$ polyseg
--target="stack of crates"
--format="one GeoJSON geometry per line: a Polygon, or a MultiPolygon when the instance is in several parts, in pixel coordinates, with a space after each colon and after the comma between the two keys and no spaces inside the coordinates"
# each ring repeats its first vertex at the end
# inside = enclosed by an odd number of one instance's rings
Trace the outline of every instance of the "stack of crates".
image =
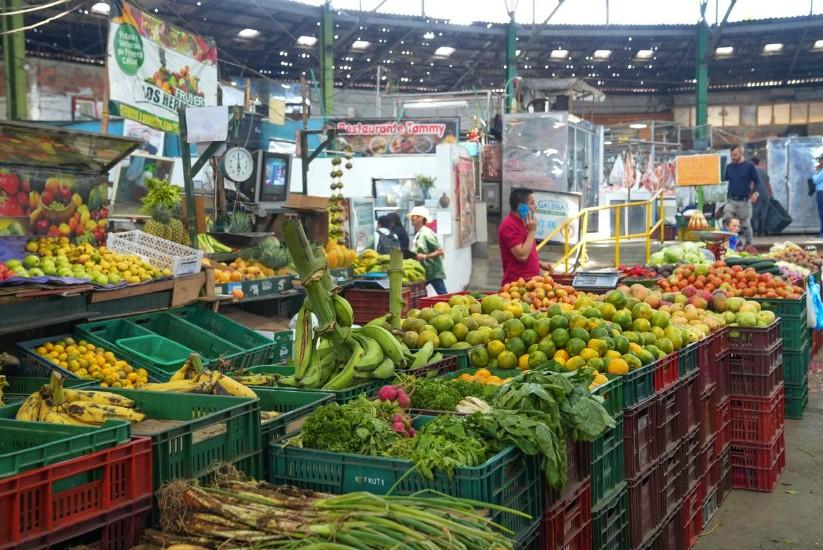
{"type": "Polygon", "coordinates": [[[806,299],[809,294],[804,294],[799,300],[772,299],[757,299],[763,309],[771,311],[781,320],[781,335],[783,342],[783,374],[785,386],[785,417],[792,419],[798,419],[802,417],[808,401],[808,368],[811,356],[812,344],[812,332],[807,325],[807,310],[806,299]]]}
{"type": "Polygon", "coordinates": [[[735,488],[772,492],[785,465],[784,403],[787,398],[783,377],[784,371],[783,340],[781,336],[781,320],[777,319],[770,327],[760,328],[734,327],[730,333],[729,375],[731,427],[731,444],[729,460],[724,456],[714,457],[720,463],[713,469],[710,461],[710,485],[725,485],[722,468],[728,463],[731,467],[731,485],[735,488]]]}

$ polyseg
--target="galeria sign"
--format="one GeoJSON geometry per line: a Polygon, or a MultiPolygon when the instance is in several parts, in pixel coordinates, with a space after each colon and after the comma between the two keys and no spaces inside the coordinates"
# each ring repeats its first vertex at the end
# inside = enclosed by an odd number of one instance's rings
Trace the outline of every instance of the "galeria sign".
{"type": "MultiPolygon", "coordinates": [[[[196,107],[217,105],[218,84],[216,43],[210,39],[188,33],[124,2],[121,11],[113,14],[109,31],[107,61],[110,97],[113,113],[165,132],[178,133],[178,111],[180,107],[192,106],[196,107]]],[[[113,12],[117,9],[114,2],[113,12]]]]}

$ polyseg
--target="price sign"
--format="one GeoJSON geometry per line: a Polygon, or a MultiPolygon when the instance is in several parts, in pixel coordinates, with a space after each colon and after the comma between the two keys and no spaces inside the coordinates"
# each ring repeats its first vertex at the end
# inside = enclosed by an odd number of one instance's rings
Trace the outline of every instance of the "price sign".
{"type": "Polygon", "coordinates": [[[707,154],[703,155],[696,155],[680,156],[676,157],[676,182],[678,186],[687,186],[716,185],[721,183],[721,163],[720,156],[715,154],[707,154]]]}
{"type": "MultiPolygon", "coordinates": [[[[545,238],[566,219],[580,212],[581,194],[540,191],[534,193],[537,204],[535,215],[537,224],[536,235],[537,239],[541,240],[545,238]]],[[[574,245],[579,239],[579,219],[569,225],[569,243],[574,245]]],[[[565,238],[562,230],[552,237],[551,242],[564,242],[565,238]]]]}

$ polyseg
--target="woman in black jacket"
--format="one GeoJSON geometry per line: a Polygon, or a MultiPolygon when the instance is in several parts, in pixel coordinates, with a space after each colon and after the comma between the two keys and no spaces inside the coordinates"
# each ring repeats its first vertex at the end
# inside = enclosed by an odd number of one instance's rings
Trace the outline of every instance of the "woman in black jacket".
{"type": "Polygon", "coordinates": [[[404,254],[404,258],[409,257],[413,257],[409,249],[410,241],[407,231],[406,231],[400,218],[397,213],[393,212],[384,215],[389,225],[388,226],[389,230],[396,236],[400,244],[400,248],[404,254]]]}

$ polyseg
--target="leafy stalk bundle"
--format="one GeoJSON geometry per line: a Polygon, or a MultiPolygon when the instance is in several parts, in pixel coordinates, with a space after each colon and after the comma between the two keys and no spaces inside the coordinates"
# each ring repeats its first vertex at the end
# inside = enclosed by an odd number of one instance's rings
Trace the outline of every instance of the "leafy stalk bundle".
{"type": "Polygon", "coordinates": [[[480,509],[498,510],[525,516],[519,512],[488,504],[428,492],[407,496],[381,496],[360,492],[337,496],[256,482],[227,480],[214,487],[201,487],[190,482],[176,481],[162,488],[158,497],[163,531],[148,530],[143,538],[148,542],[166,546],[177,543],[194,544],[208,548],[268,548],[314,550],[364,550],[376,548],[395,548],[399,550],[427,550],[508,549],[513,546],[508,537],[512,534],[482,515],[480,509]]]}

